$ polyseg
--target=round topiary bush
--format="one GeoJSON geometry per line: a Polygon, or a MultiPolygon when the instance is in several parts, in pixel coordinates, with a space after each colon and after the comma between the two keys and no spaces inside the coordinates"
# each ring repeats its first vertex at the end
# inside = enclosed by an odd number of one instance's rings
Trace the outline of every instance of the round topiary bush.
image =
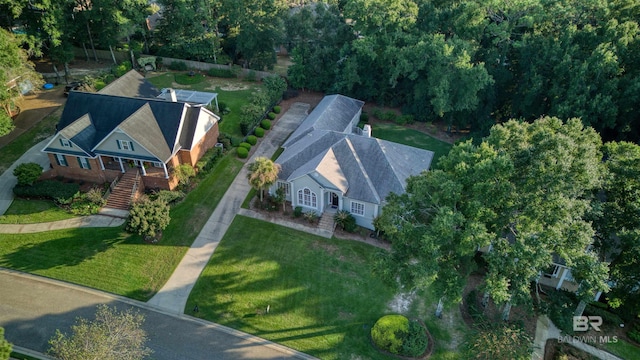
{"type": "Polygon", "coordinates": [[[274,112],[272,113],[279,114],[281,111],[281,107],[279,106],[274,106],[272,110],[274,112]]]}
{"type": "Polygon", "coordinates": [[[244,148],[248,150],[252,149],[251,148],[251,144],[250,144],[246,142],[243,142],[239,144],[239,148],[244,148]]]}
{"type": "Polygon", "coordinates": [[[254,132],[255,136],[261,138],[264,136],[265,132],[265,130],[263,128],[259,127],[254,130],[254,132]]]}
{"type": "Polygon", "coordinates": [[[267,115],[267,116],[270,120],[274,120],[276,118],[276,114],[272,112],[269,112],[267,115]]]}
{"type": "Polygon", "coordinates": [[[388,315],[382,317],[376,322],[371,331],[371,337],[375,346],[382,350],[398,355],[412,357],[418,357],[425,353],[428,343],[428,338],[422,325],[416,321],[410,321],[405,316],[399,315],[388,315]]]}
{"type": "Polygon", "coordinates": [[[271,121],[267,119],[265,119],[261,121],[261,127],[266,130],[269,130],[271,127],[271,121]]]}
{"type": "Polygon", "coordinates": [[[236,150],[239,158],[247,158],[249,153],[248,149],[247,149],[243,147],[238,147],[236,150]]]}
{"type": "Polygon", "coordinates": [[[252,145],[255,145],[257,142],[257,137],[253,135],[249,135],[251,136],[247,136],[246,141],[247,142],[252,145]]]}

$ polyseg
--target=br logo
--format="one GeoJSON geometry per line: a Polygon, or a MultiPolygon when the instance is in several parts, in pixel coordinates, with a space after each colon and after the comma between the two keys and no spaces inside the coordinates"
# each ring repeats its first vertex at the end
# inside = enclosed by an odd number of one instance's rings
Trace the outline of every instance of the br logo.
{"type": "Polygon", "coordinates": [[[573,331],[579,332],[577,331],[583,332],[588,331],[590,327],[599,332],[601,326],[603,322],[602,318],[599,316],[573,316],[573,331]]]}

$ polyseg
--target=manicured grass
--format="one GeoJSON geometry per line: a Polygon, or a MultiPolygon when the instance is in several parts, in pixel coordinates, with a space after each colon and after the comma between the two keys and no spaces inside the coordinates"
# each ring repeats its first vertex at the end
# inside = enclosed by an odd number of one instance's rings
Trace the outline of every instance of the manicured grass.
{"type": "Polygon", "coordinates": [[[56,125],[62,112],[62,106],[51,114],[45,117],[43,120],[8,144],[0,149],[0,175],[6,170],[29,149],[41,141],[54,134],[56,125]]]}
{"type": "Polygon", "coordinates": [[[54,202],[49,200],[28,200],[17,198],[15,198],[7,210],[4,215],[0,215],[0,224],[23,224],[47,222],[69,219],[75,217],[75,215],[69,213],[63,209],[56,206],[54,202]]]}
{"type": "MultiPolygon", "coordinates": [[[[240,131],[239,123],[240,123],[240,107],[248,103],[248,99],[253,92],[261,88],[261,84],[244,82],[238,79],[220,78],[207,77],[202,81],[197,83],[182,87],[190,90],[214,92],[218,93],[218,102],[225,102],[232,112],[223,116],[223,121],[219,123],[220,132],[224,132],[239,138],[243,137],[240,131]],[[235,88],[248,88],[243,90],[223,90],[222,87],[226,87],[228,84],[235,88]]],[[[174,87],[174,82],[176,79],[173,72],[168,72],[160,75],[147,78],[148,81],[158,88],[169,88],[174,87]]],[[[200,79],[204,75],[197,75],[200,79]]]]}
{"type": "MultiPolygon", "coordinates": [[[[324,359],[388,359],[370,346],[369,335],[371,327],[380,316],[390,313],[388,306],[395,292],[371,274],[370,262],[377,249],[366,244],[336,239],[326,239],[273,224],[237,215],[196,284],[186,305],[187,314],[197,303],[199,310],[196,316],[247,332],[324,359]]],[[[434,332],[447,337],[446,330],[441,328],[434,332]]],[[[422,302],[418,296],[416,302],[422,302]]],[[[416,308],[425,308],[423,304],[416,308]]],[[[443,359],[439,354],[436,359],[443,359]]]]}
{"type": "Polygon", "coordinates": [[[618,339],[618,343],[606,343],[606,351],[616,355],[624,359],[640,359],[640,347],[634,345],[622,339],[618,339]]]}
{"type": "Polygon", "coordinates": [[[441,141],[421,132],[398,125],[392,124],[372,124],[372,135],[377,138],[407,145],[423,149],[429,150],[434,152],[434,158],[432,162],[432,167],[436,165],[438,158],[448,153],[452,146],[451,144],[441,141]]]}
{"type": "Polygon", "coordinates": [[[223,158],[197,188],[190,192],[184,200],[171,209],[171,221],[159,243],[153,245],[144,243],[141,237],[124,233],[123,227],[111,228],[81,228],[31,234],[5,234],[0,242],[0,266],[76,283],[144,301],[148,300],[164,285],[215,208],[240,169],[242,165],[232,153],[223,158]]]}
{"type": "Polygon", "coordinates": [[[199,83],[205,80],[205,75],[199,74],[195,74],[191,76],[187,73],[176,73],[175,75],[175,79],[176,83],[183,85],[194,85],[199,83]]]}

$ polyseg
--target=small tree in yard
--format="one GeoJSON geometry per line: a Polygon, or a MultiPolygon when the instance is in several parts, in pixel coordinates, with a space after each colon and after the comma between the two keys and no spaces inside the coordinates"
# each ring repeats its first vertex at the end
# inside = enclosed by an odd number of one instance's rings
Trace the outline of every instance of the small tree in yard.
{"type": "Polygon", "coordinates": [[[17,178],[18,182],[17,184],[21,186],[29,186],[33,184],[42,174],[43,168],[39,164],[31,162],[32,163],[23,163],[19,165],[14,169],[13,174],[17,178]]]}
{"type": "Polygon", "coordinates": [[[4,328],[0,327],[0,360],[8,360],[10,356],[10,354],[12,350],[12,344],[7,341],[4,337],[4,328]]]}
{"type": "Polygon", "coordinates": [[[141,328],[144,321],[144,316],[130,309],[126,311],[118,311],[105,305],[99,305],[96,314],[96,318],[93,322],[83,318],[78,318],[76,324],[72,326],[72,334],[66,335],[57,330],[55,336],[48,342],[51,346],[49,353],[58,359],[65,360],[98,359],[105,360],[134,360],[143,359],[152,353],[152,350],[143,345],[147,339],[146,332],[141,328]]]}
{"type": "Polygon", "coordinates": [[[141,235],[147,239],[156,237],[163,230],[167,227],[170,221],[169,206],[163,199],[150,200],[144,196],[142,199],[134,204],[131,209],[127,226],[127,231],[141,235]]]}
{"type": "Polygon", "coordinates": [[[277,204],[282,204],[283,213],[286,212],[286,207],[285,209],[286,203],[286,196],[284,188],[280,187],[278,187],[273,197],[274,202],[279,203],[277,204]]]}
{"type": "Polygon", "coordinates": [[[264,189],[274,184],[277,180],[280,169],[280,165],[265,157],[257,157],[254,163],[249,164],[249,172],[248,176],[249,184],[260,193],[260,200],[262,203],[264,189]]]}

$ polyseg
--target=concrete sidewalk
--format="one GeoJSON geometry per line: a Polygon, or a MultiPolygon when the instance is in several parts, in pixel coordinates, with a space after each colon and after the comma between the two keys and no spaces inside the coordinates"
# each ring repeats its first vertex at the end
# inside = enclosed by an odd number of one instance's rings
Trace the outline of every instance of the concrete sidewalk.
{"type": "Polygon", "coordinates": [[[0,224],[0,233],[9,234],[35,233],[56,230],[71,228],[104,227],[114,227],[122,225],[126,220],[123,218],[101,215],[91,215],[89,216],[79,217],[63,220],[51,222],[28,224],[0,224]]]}
{"type": "MultiPolygon", "coordinates": [[[[240,171],[186,254],[165,285],[148,303],[171,313],[182,314],[185,308],[188,297],[195,283],[239,210],[250,189],[247,179],[248,172],[246,164],[240,171]]],[[[310,104],[295,103],[278,121],[260,142],[254,153],[247,163],[253,162],[256,157],[262,156],[270,158],[286,139],[306,117],[310,104]]]]}
{"type": "Polygon", "coordinates": [[[17,181],[16,177],[12,174],[14,170],[19,164],[33,162],[40,164],[45,170],[50,168],[49,160],[46,154],[40,151],[50,139],[49,137],[34,146],[26,152],[10,167],[6,171],[0,175],[0,215],[4,214],[11,204],[13,200],[13,189],[17,181]]]}

